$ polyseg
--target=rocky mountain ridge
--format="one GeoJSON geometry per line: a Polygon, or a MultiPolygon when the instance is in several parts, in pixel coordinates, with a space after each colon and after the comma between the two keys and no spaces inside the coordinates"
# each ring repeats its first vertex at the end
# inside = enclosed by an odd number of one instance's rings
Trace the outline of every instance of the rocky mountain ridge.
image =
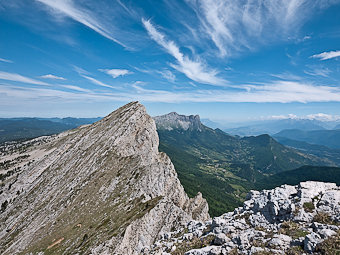
{"type": "Polygon", "coordinates": [[[191,130],[201,131],[204,127],[201,122],[200,119],[199,115],[191,115],[187,116],[185,115],[181,115],[175,112],[171,112],[171,113],[165,115],[159,116],[154,117],[153,119],[155,120],[156,124],[158,130],[172,130],[176,129],[191,130]]]}
{"type": "Polygon", "coordinates": [[[15,158],[26,155],[17,167],[14,161],[2,170],[0,200],[2,205],[0,217],[0,254],[139,254],[144,246],[149,246],[161,235],[192,219],[205,220],[209,219],[207,203],[199,193],[195,198],[189,199],[179,181],[172,163],[166,154],[158,152],[158,139],[155,123],[141,104],[134,102],[120,108],[96,123],[65,132],[45,140],[40,139],[22,146],[13,145],[11,149],[6,148],[2,150],[3,157],[9,157],[7,163],[16,152],[15,158]]]}
{"type": "Polygon", "coordinates": [[[254,191],[250,192],[243,206],[221,216],[205,222],[197,221],[189,221],[186,228],[164,234],[145,254],[167,254],[204,255],[237,254],[324,254],[338,254],[340,247],[340,187],[333,183],[312,182],[308,181],[295,186],[285,185],[272,190],[254,191]]]}

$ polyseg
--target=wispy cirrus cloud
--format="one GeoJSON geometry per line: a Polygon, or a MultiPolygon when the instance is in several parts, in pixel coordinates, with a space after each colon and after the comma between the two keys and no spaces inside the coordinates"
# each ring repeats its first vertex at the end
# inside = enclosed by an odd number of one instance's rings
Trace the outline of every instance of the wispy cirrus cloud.
{"type": "Polygon", "coordinates": [[[56,1],[52,0],[35,0],[43,4],[49,8],[51,15],[62,14],[82,24],[98,33],[103,36],[125,47],[127,47],[122,42],[115,38],[110,29],[100,22],[96,15],[90,12],[90,10],[84,9],[80,6],[75,4],[74,0],[60,0],[56,1]]]}
{"type": "Polygon", "coordinates": [[[85,75],[80,75],[84,78],[88,80],[92,83],[96,85],[98,85],[104,87],[110,88],[114,88],[113,86],[106,84],[92,77],[85,75]]]}
{"type": "Polygon", "coordinates": [[[139,72],[151,75],[157,74],[158,75],[160,74],[162,77],[171,82],[175,82],[176,78],[176,75],[174,73],[167,69],[160,70],[156,69],[144,68],[132,67],[135,69],[139,72]]]}
{"type": "Polygon", "coordinates": [[[326,60],[334,58],[340,57],[340,50],[336,51],[333,51],[325,52],[318,54],[312,55],[311,58],[317,58],[321,60],[326,60]]]}
{"type": "Polygon", "coordinates": [[[48,74],[40,76],[40,78],[47,79],[62,80],[67,80],[63,77],[58,76],[51,74],[48,74]]]}
{"type": "Polygon", "coordinates": [[[262,44],[274,40],[288,40],[295,37],[301,26],[312,16],[311,14],[314,10],[327,7],[340,1],[332,1],[322,0],[318,1],[300,0],[273,0],[269,1],[255,0],[236,1],[230,0],[185,0],[189,5],[195,11],[200,24],[200,30],[211,39],[218,50],[221,57],[230,56],[245,49],[253,49],[258,44],[262,44]]]}
{"type": "Polygon", "coordinates": [[[61,87],[66,88],[68,89],[77,91],[82,92],[90,93],[91,91],[87,89],[79,87],[80,86],[68,85],[60,85],[61,87]]]}
{"type": "Polygon", "coordinates": [[[139,86],[134,86],[138,93],[138,98],[143,101],[158,102],[219,102],[252,103],[283,103],[298,102],[302,103],[315,102],[330,102],[328,101],[340,102],[340,89],[336,87],[326,86],[322,86],[294,81],[273,81],[267,84],[254,84],[239,86],[241,89],[234,91],[222,89],[216,90],[205,90],[201,89],[190,91],[168,91],[143,88],[139,86]]]}
{"type": "Polygon", "coordinates": [[[170,64],[171,67],[184,74],[190,79],[197,82],[205,84],[216,85],[222,86],[227,85],[227,81],[217,76],[218,72],[213,69],[209,70],[206,66],[197,56],[195,60],[192,60],[187,56],[182,53],[177,45],[173,41],[165,39],[165,35],[158,31],[154,26],[149,20],[142,19],[143,24],[149,35],[155,42],[161,46],[171,55],[177,60],[177,64],[170,64]]]}
{"type": "Polygon", "coordinates": [[[271,74],[271,76],[284,80],[302,80],[302,77],[293,74],[288,72],[282,72],[284,73],[275,74],[271,74]]]}
{"type": "Polygon", "coordinates": [[[103,72],[113,77],[114,78],[116,78],[120,76],[124,76],[127,75],[132,74],[132,72],[126,69],[99,69],[99,71],[103,72]]]}
{"type": "MultiPolygon", "coordinates": [[[[226,89],[206,90],[200,89],[191,91],[185,90],[170,91],[154,89],[150,89],[140,86],[141,82],[132,83],[128,90],[112,92],[101,92],[85,91],[71,87],[68,89],[79,90],[75,92],[60,91],[57,87],[41,87],[37,88],[21,87],[9,85],[0,85],[0,101],[2,105],[5,101],[8,104],[21,102],[21,100],[39,99],[39,104],[44,100],[49,100],[54,97],[57,100],[66,100],[87,102],[87,100],[94,100],[98,102],[105,102],[115,100],[121,102],[125,102],[133,100],[138,100],[146,102],[166,102],[170,103],[187,102],[233,102],[237,103],[241,102],[254,103],[282,103],[299,102],[303,103],[314,102],[340,102],[340,89],[336,87],[326,86],[319,86],[311,84],[293,81],[274,81],[267,84],[254,84],[239,86],[242,88],[237,91],[225,90],[226,89]]],[[[319,118],[323,117],[320,114],[319,118]]]]}
{"type": "Polygon", "coordinates": [[[2,58],[0,58],[0,62],[13,63],[13,61],[8,59],[2,58]]]}
{"type": "Polygon", "coordinates": [[[330,75],[332,71],[328,68],[326,68],[318,66],[313,66],[315,67],[311,67],[307,70],[304,70],[304,74],[305,73],[309,75],[314,76],[329,77],[329,75],[330,75]]]}
{"type": "Polygon", "coordinates": [[[78,102],[91,99],[92,100],[101,100],[104,98],[97,94],[88,93],[70,92],[60,90],[55,88],[49,87],[41,87],[37,88],[27,87],[21,87],[4,84],[1,84],[0,89],[1,103],[8,104],[6,105],[16,104],[16,105],[28,100],[33,104],[41,104],[42,102],[51,101],[51,99],[59,101],[66,101],[70,100],[71,102],[76,101],[78,102]],[[31,102],[30,100],[35,100],[31,102]]]}
{"type": "Polygon", "coordinates": [[[249,100],[252,102],[279,102],[283,103],[296,102],[300,102],[304,103],[311,102],[322,102],[333,101],[340,102],[340,88],[336,87],[328,86],[320,86],[310,83],[303,82],[299,81],[273,81],[267,84],[255,85],[246,85],[245,88],[248,89],[248,93],[244,93],[245,100],[249,100]]]}
{"type": "Polygon", "coordinates": [[[160,71],[156,71],[160,74],[161,74],[162,77],[171,82],[175,82],[176,78],[176,76],[169,70],[164,70],[160,71]]]}
{"type": "Polygon", "coordinates": [[[75,65],[70,65],[73,67],[74,71],[78,73],[80,75],[91,75],[89,72],[84,69],[80,67],[75,65]]]}
{"type": "Polygon", "coordinates": [[[317,113],[313,114],[309,114],[305,116],[297,116],[296,114],[278,115],[274,115],[262,118],[263,119],[283,120],[284,119],[292,119],[309,120],[328,121],[336,121],[340,120],[340,116],[338,115],[334,115],[322,113],[317,113]]]}
{"type": "Polygon", "coordinates": [[[5,80],[19,82],[31,84],[38,85],[48,85],[50,84],[37,80],[24,76],[21,75],[16,73],[12,73],[4,72],[0,71],[0,79],[5,80]]]}
{"type": "Polygon", "coordinates": [[[112,88],[116,88],[112,86],[102,82],[97,79],[93,78],[91,73],[84,69],[80,67],[73,65],[73,69],[82,77],[89,81],[93,84],[98,85],[102,87],[112,88]]]}

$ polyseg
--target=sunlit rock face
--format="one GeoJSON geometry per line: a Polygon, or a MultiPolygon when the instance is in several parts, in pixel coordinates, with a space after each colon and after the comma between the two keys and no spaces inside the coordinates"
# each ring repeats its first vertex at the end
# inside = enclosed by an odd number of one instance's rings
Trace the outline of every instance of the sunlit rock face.
{"type": "Polygon", "coordinates": [[[304,254],[308,253],[319,254],[335,254],[340,248],[339,244],[340,232],[340,188],[333,183],[313,182],[303,182],[296,186],[284,185],[271,190],[255,191],[250,192],[243,206],[206,222],[198,221],[188,221],[186,228],[179,229],[165,234],[150,247],[147,254],[165,254],[175,251],[179,254],[193,255],[228,254],[304,254]]]}
{"type": "Polygon", "coordinates": [[[140,103],[132,102],[120,108],[96,123],[65,132],[55,136],[35,139],[29,142],[16,145],[11,149],[4,152],[3,157],[26,155],[17,165],[6,171],[6,175],[1,181],[0,254],[32,253],[53,254],[138,254],[145,248],[151,245],[165,233],[182,225],[193,219],[204,221],[209,219],[207,203],[199,193],[195,198],[189,199],[179,181],[173,165],[167,155],[158,151],[158,137],[155,123],[140,103]]]}
{"type": "Polygon", "coordinates": [[[190,130],[203,131],[201,130],[205,128],[202,124],[198,115],[189,115],[191,116],[180,115],[175,112],[171,112],[171,113],[165,115],[153,117],[159,130],[169,130],[169,131],[178,129],[183,130],[190,130]]]}

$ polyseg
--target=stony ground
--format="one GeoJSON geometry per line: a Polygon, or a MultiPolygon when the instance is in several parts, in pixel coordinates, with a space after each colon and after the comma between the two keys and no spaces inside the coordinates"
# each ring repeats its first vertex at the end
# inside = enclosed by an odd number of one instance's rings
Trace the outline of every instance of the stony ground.
{"type": "Polygon", "coordinates": [[[251,191],[248,195],[247,200],[242,207],[206,222],[192,221],[188,223],[187,227],[173,232],[167,233],[149,249],[144,249],[145,254],[181,254],[190,255],[247,254],[340,254],[340,188],[333,183],[311,182],[305,182],[295,186],[284,185],[273,190],[251,191]]]}

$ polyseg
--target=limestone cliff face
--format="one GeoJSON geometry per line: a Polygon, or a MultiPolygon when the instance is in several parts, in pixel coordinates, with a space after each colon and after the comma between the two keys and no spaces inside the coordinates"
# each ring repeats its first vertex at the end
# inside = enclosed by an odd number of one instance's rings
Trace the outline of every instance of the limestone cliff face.
{"type": "Polygon", "coordinates": [[[153,117],[159,130],[175,130],[173,129],[190,130],[201,131],[205,128],[204,127],[201,122],[200,119],[199,115],[189,115],[191,116],[180,115],[175,112],[171,112],[171,113],[165,115],[153,117]]]}
{"type": "Polygon", "coordinates": [[[41,152],[30,163],[21,167],[15,175],[10,176],[3,181],[0,196],[0,203],[7,202],[6,206],[0,215],[0,254],[30,253],[91,254],[139,254],[144,246],[149,246],[164,233],[192,219],[203,221],[209,219],[207,203],[200,194],[195,198],[189,199],[179,181],[173,165],[166,154],[158,152],[158,139],[155,123],[140,103],[133,102],[117,110],[98,122],[72,130],[51,138],[46,142],[26,147],[26,154],[41,152]]]}

